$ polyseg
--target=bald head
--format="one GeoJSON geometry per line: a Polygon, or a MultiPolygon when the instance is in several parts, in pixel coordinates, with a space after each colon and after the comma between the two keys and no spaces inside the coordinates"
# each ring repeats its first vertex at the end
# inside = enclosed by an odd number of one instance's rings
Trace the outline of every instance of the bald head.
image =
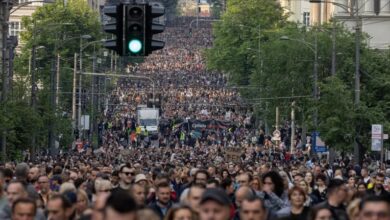
{"type": "Polygon", "coordinates": [[[243,200],[248,199],[254,196],[255,194],[253,190],[249,187],[245,186],[241,186],[235,193],[235,196],[236,200],[235,200],[237,207],[240,207],[243,200]]]}

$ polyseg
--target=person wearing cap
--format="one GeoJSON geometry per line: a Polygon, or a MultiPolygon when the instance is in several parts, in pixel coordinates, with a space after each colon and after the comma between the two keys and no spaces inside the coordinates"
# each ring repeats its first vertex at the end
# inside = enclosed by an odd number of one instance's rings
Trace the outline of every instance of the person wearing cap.
{"type": "Polygon", "coordinates": [[[147,184],[147,179],[145,175],[143,174],[138,174],[135,176],[135,180],[134,182],[141,185],[146,186],[147,184]]]}
{"type": "Polygon", "coordinates": [[[230,211],[231,205],[231,204],[230,200],[228,196],[223,190],[216,188],[213,188],[209,189],[205,189],[207,190],[203,193],[202,198],[200,202],[200,212],[199,214],[200,220],[227,220],[231,219],[230,211]]]}

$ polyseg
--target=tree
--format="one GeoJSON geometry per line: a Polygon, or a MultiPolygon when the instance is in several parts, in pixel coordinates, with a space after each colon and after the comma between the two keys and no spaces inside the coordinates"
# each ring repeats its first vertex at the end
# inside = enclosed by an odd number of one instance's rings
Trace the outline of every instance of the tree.
{"type": "MultiPolygon", "coordinates": [[[[0,120],[6,122],[3,127],[7,132],[7,147],[10,152],[22,151],[31,146],[32,136],[36,137],[38,147],[47,146],[48,123],[51,119],[56,121],[54,129],[56,134],[61,134],[61,146],[70,146],[72,129],[69,116],[71,114],[64,114],[64,112],[70,112],[71,106],[71,95],[61,96],[61,101],[59,106],[55,112],[50,108],[51,83],[50,76],[54,69],[56,62],[56,56],[60,54],[61,60],[60,66],[61,70],[60,87],[62,91],[68,93],[72,91],[73,54],[80,50],[80,36],[88,34],[95,40],[101,39],[102,34],[98,14],[90,9],[86,2],[81,0],[71,0],[64,6],[62,0],[52,4],[47,4],[37,9],[31,17],[22,17],[22,26],[26,29],[21,34],[21,52],[15,59],[15,76],[18,80],[14,84],[14,90],[12,99],[6,105],[1,106],[0,110],[4,113],[0,120]],[[35,61],[36,65],[35,73],[38,86],[37,93],[37,107],[35,111],[30,104],[31,97],[30,76],[31,52],[34,45],[36,49],[35,61]]],[[[88,47],[83,50],[87,53],[92,51],[92,47],[88,47]]]]}

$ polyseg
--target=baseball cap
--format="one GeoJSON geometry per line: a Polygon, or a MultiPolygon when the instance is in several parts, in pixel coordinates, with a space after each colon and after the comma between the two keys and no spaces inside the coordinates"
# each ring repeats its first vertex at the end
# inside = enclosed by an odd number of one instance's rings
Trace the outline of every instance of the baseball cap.
{"type": "Polygon", "coordinates": [[[136,175],[135,179],[135,183],[137,183],[143,180],[147,181],[147,179],[145,175],[143,174],[140,174],[136,175]]]}
{"type": "Polygon", "coordinates": [[[209,188],[211,189],[206,189],[206,190],[203,194],[201,199],[200,204],[203,204],[208,201],[214,201],[224,206],[230,206],[231,204],[231,202],[226,192],[221,189],[217,188],[209,188]]]}

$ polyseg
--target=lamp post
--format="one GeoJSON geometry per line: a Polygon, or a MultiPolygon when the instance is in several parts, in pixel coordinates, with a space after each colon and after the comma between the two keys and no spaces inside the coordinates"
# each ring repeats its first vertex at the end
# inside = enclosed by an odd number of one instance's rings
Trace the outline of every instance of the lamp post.
{"type": "Polygon", "coordinates": [[[88,39],[93,38],[89,35],[81,35],[80,38],[80,42],[79,61],[79,73],[78,92],[78,99],[79,97],[78,104],[78,128],[79,138],[80,138],[82,133],[81,130],[82,129],[81,124],[81,104],[82,94],[81,90],[82,86],[82,72],[83,70],[82,65],[83,64],[82,57],[83,59],[82,53],[84,49],[83,46],[83,39],[88,39]]]}
{"type": "MultiPolygon", "coordinates": [[[[311,50],[314,54],[314,59],[313,78],[313,97],[315,101],[315,105],[317,105],[318,97],[318,85],[317,87],[318,81],[318,49],[317,44],[318,46],[317,40],[317,36],[315,33],[315,39],[314,44],[298,39],[294,39],[290,38],[287,36],[283,36],[279,39],[284,40],[289,40],[298,42],[304,45],[311,50]]],[[[318,120],[318,115],[316,107],[315,110],[313,120],[315,130],[317,130],[318,120]]]]}
{"type": "MultiPolygon", "coordinates": [[[[354,78],[355,76],[354,83],[354,104],[356,109],[357,109],[360,103],[360,44],[361,20],[359,17],[359,0],[354,0],[353,5],[351,6],[338,3],[333,1],[315,0],[310,0],[311,3],[330,3],[341,8],[345,9],[345,10],[350,12],[350,16],[354,18],[355,20],[355,73],[354,78]]],[[[360,163],[360,150],[357,141],[358,132],[356,127],[354,142],[354,152],[355,162],[360,163]]]]}

